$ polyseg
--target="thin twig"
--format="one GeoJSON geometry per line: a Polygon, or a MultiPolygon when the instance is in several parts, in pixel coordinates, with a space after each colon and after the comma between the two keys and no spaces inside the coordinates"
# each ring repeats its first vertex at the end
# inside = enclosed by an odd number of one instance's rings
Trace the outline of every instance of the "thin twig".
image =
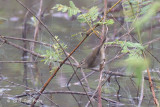
{"type": "MultiPolygon", "coordinates": [[[[152,94],[154,102],[155,103],[157,107],[159,107],[159,103],[155,95],[154,87],[152,82],[150,73],[149,68],[147,68],[147,72],[149,79],[149,83],[152,94]]],[[[145,60],[146,60],[146,56],[144,52],[142,53],[145,60]]],[[[146,63],[146,62],[145,61],[145,63],[146,63]]]]}
{"type": "Polygon", "coordinates": [[[0,63],[31,63],[40,62],[42,61],[0,61],[0,63]]]}
{"type": "Polygon", "coordinates": [[[45,58],[39,54],[24,48],[11,42],[10,42],[3,38],[0,38],[0,42],[1,41],[16,48],[19,49],[20,49],[27,52],[31,53],[31,54],[41,58],[45,58]]]}
{"type": "MultiPolygon", "coordinates": [[[[2,80],[9,83],[14,85],[23,87],[33,91],[37,92],[38,95],[39,92],[32,88],[19,84],[13,82],[6,79],[3,79],[4,76],[0,75],[1,79],[0,80],[2,80]]],[[[46,96],[44,94],[43,96],[53,103],[53,104],[58,105],[55,103],[51,100],[49,100],[51,99],[46,96]]]]}
{"type": "Polygon", "coordinates": [[[90,89],[88,81],[86,76],[82,68],[80,68],[80,70],[84,79],[86,83],[86,85],[88,89],[89,92],[91,92],[91,89],[90,89]]]}
{"type": "Polygon", "coordinates": [[[0,35],[1,38],[9,39],[18,40],[30,42],[33,42],[43,45],[50,47],[52,47],[52,45],[44,42],[36,41],[31,39],[17,38],[18,37],[5,36],[0,35]]]}
{"type": "Polygon", "coordinates": [[[143,101],[144,89],[144,72],[142,72],[142,76],[141,87],[141,94],[140,94],[138,107],[141,107],[142,99],[143,101]]]}
{"type": "Polygon", "coordinates": [[[120,90],[121,88],[116,76],[115,75],[115,80],[118,86],[117,97],[117,98],[120,103],[120,99],[119,96],[120,90]]]}
{"type": "MultiPolygon", "coordinates": [[[[68,91],[46,91],[42,94],[50,94],[48,95],[53,94],[73,94],[82,95],[86,95],[86,93],[84,92],[68,91]]],[[[121,104],[124,105],[121,103],[108,98],[102,97],[102,100],[114,103],[119,104],[121,104]]],[[[27,94],[24,94],[20,95],[16,95],[15,98],[19,98],[29,96],[27,94]]],[[[34,94],[29,94],[33,96],[34,95],[38,95],[38,93],[32,93],[34,94]]],[[[92,96],[92,94],[90,93],[87,95],[92,96]]],[[[94,98],[97,98],[97,96],[94,96],[94,98]]]]}
{"type": "MultiPolygon", "coordinates": [[[[101,98],[102,97],[101,93],[102,85],[101,87],[102,82],[103,68],[104,70],[105,60],[105,48],[103,44],[101,51],[100,49],[101,53],[100,54],[102,53],[102,56],[101,56],[103,60],[103,62],[104,63],[100,64],[100,73],[99,77],[98,90],[98,107],[102,107],[102,103],[101,98]]],[[[106,36],[108,29],[109,28],[105,25],[102,25],[102,37],[105,38],[107,38],[104,36],[106,36]]],[[[104,17],[103,21],[104,23],[106,19],[107,9],[107,0],[104,0],[104,14],[103,18],[104,17]]]]}
{"type": "MultiPolygon", "coordinates": [[[[39,44],[53,48],[53,45],[43,42],[33,40],[29,39],[20,38],[8,36],[4,36],[0,35],[0,38],[11,39],[16,40],[20,40],[30,42],[34,42],[38,44],[39,44]]],[[[72,56],[70,56],[71,59],[77,64],[78,64],[78,61],[72,56]]],[[[70,53],[66,52],[67,55],[70,55],[68,54],[70,53]]],[[[108,47],[110,47],[109,45],[108,47]]]]}
{"type": "MultiPolygon", "coordinates": [[[[40,22],[38,20],[35,26],[34,35],[33,34],[34,38],[33,36],[35,42],[36,40],[37,42],[39,31],[40,22]]],[[[38,13],[37,14],[38,19],[42,20],[41,19],[41,15],[42,9],[43,0],[40,0],[40,4],[38,13]]],[[[30,49],[32,51],[34,51],[36,46],[37,45],[33,42],[32,44],[31,42],[30,49]]],[[[33,61],[34,60],[34,56],[33,58],[32,54],[30,60],[33,61]]]]}

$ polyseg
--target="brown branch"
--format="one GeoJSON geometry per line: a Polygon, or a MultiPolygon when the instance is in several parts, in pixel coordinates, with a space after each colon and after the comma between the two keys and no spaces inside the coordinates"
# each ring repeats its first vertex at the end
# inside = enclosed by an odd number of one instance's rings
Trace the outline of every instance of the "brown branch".
{"type": "Polygon", "coordinates": [[[16,40],[20,40],[29,42],[33,42],[44,45],[50,47],[52,47],[52,45],[47,43],[42,42],[33,40],[31,39],[17,38],[18,37],[5,36],[0,35],[1,38],[10,39],[16,40]]]}
{"type": "Polygon", "coordinates": [[[75,47],[77,48],[74,48],[72,52],[68,55],[69,56],[65,58],[61,64],[60,62],[60,64],[54,72],[47,81],[44,85],[40,91],[40,93],[36,98],[34,102],[32,103],[31,107],[33,107],[33,106],[39,98],[40,96],[48,85],[52,79],[54,77],[61,67],[67,60],[76,50],[86,39],[89,35],[91,31],[89,31],[82,41],[75,47]]]}
{"type": "Polygon", "coordinates": [[[36,56],[40,58],[44,58],[45,57],[39,54],[24,48],[13,43],[6,40],[7,39],[1,38],[0,37],[0,41],[1,41],[16,48],[30,53],[31,54],[36,56]]]}
{"type": "Polygon", "coordinates": [[[157,38],[156,38],[146,43],[143,44],[145,45],[149,45],[157,41],[160,41],[160,37],[159,37],[157,38]]]}
{"type": "MultiPolygon", "coordinates": [[[[100,71],[99,69],[100,72],[99,76],[98,91],[98,107],[102,107],[102,102],[101,98],[102,96],[101,92],[102,88],[102,79],[103,71],[105,63],[105,49],[104,44],[101,50],[100,49],[101,53],[99,53],[103,55],[101,56],[103,60],[103,63],[100,64],[100,71]]],[[[107,25],[102,25],[102,35],[103,39],[108,37],[104,37],[108,35],[105,34],[107,34],[106,29],[108,32],[108,28],[107,25]]],[[[104,11],[103,9],[104,13],[104,17],[103,15],[104,18],[103,21],[104,23],[106,19],[107,9],[107,0],[104,0],[104,11]]]]}
{"type": "MultiPolygon", "coordinates": [[[[20,38],[8,36],[4,36],[0,35],[0,38],[11,39],[16,40],[20,40],[30,42],[34,42],[38,44],[39,44],[53,48],[54,47],[50,44],[43,42],[33,40],[29,39],[20,38]]],[[[72,56],[70,56],[71,59],[77,64],[78,64],[77,60],[72,56]]],[[[70,53],[66,52],[67,55],[70,55],[68,54],[70,53]]],[[[108,46],[106,47],[110,47],[112,46],[108,46]]],[[[117,46],[116,45],[116,47],[117,47],[117,46]]]]}
{"type": "MultiPolygon", "coordinates": [[[[138,78],[134,75],[128,75],[124,73],[112,71],[104,71],[105,74],[116,76],[119,76],[133,78],[138,78]]],[[[96,72],[99,72],[99,70],[95,68],[91,68],[93,69],[89,69],[93,71],[93,72],[88,74],[87,76],[86,74],[86,77],[90,77],[89,76],[96,72]]],[[[159,80],[152,78],[151,80],[154,82],[160,82],[160,80],[159,80]]],[[[146,80],[148,80],[150,79],[146,76],[144,76],[145,81],[146,80]]],[[[70,63],[69,62],[65,62],[66,65],[70,65],[70,63]]],[[[73,66],[78,67],[78,65],[77,64],[73,64],[73,66]]],[[[82,77],[81,82],[83,79],[82,77]]],[[[61,63],[61,62],[62,61],[58,62],[61,63]]],[[[157,72],[159,72],[158,70],[157,72]]]]}
{"type": "Polygon", "coordinates": [[[154,102],[157,106],[158,107],[159,107],[159,103],[155,95],[154,88],[151,78],[150,73],[148,68],[147,71],[149,79],[150,88],[152,93],[154,102]]]}
{"type": "MultiPolygon", "coordinates": [[[[48,92],[43,92],[43,94],[50,94],[48,95],[53,94],[73,94],[82,95],[86,95],[86,93],[85,92],[81,92],[69,91],[46,91],[48,92]]],[[[108,98],[102,97],[101,98],[102,100],[114,103],[119,104],[121,104],[124,105],[121,103],[108,98]]],[[[17,95],[13,98],[19,98],[28,96],[28,94],[24,94],[20,95],[17,95]]],[[[38,95],[38,93],[29,94],[32,96],[35,95],[38,95]]],[[[92,94],[87,94],[90,96],[92,96],[92,94]]],[[[94,98],[97,98],[97,96],[94,96],[94,98]]]]}
{"type": "MultiPolygon", "coordinates": [[[[34,35],[33,39],[34,37],[34,41],[37,41],[39,33],[39,29],[40,23],[38,20],[35,26],[34,35]]],[[[38,19],[42,20],[41,19],[42,8],[43,0],[40,0],[40,4],[39,9],[37,15],[38,19]]],[[[35,50],[36,44],[34,42],[30,44],[30,50],[33,51],[35,50]]],[[[34,59],[33,55],[32,54],[30,60],[33,61],[34,59]]]]}
{"type": "MultiPolygon", "coordinates": [[[[150,71],[149,73],[149,68],[147,68],[147,72],[149,80],[149,83],[152,94],[154,102],[155,103],[157,107],[159,107],[159,103],[155,95],[154,88],[151,78],[150,71]]],[[[142,53],[145,60],[146,60],[146,56],[144,52],[142,53]]],[[[145,61],[145,63],[146,63],[146,62],[145,61]]]]}
{"type": "MultiPolygon", "coordinates": [[[[3,79],[4,76],[2,75],[0,75],[0,80],[2,80],[9,83],[20,87],[24,87],[24,88],[37,92],[35,93],[39,93],[39,92],[32,88],[28,87],[27,86],[15,83],[6,79],[3,79]]],[[[54,104],[55,104],[51,99],[50,101],[50,97],[49,99],[46,95],[41,95],[43,96],[47,99],[54,104]]]]}
{"type": "Polygon", "coordinates": [[[41,61],[0,61],[0,63],[32,63],[39,62],[41,61]]]}

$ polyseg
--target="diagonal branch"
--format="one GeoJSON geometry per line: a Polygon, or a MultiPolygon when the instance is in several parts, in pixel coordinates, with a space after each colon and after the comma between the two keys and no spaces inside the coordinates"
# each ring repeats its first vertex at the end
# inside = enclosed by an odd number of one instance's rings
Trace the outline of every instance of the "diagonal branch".
{"type": "MultiPolygon", "coordinates": [[[[3,38],[0,38],[0,42],[1,41],[9,45],[13,46],[18,49],[20,49],[24,51],[26,51],[32,54],[33,55],[38,56],[36,57],[45,58],[43,56],[39,54],[24,48],[11,42],[10,42],[3,38]]],[[[0,34],[0,36],[1,36],[1,35],[0,34]]]]}

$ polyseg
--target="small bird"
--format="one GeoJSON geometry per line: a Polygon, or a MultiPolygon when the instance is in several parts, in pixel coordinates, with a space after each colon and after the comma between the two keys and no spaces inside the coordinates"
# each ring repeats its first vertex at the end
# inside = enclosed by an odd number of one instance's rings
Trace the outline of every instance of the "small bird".
{"type": "Polygon", "coordinates": [[[103,60],[104,58],[103,57],[105,53],[103,52],[105,52],[104,49],[104,44],[106,40],[106,36],[104,36],[104,38],[101,44],[94,49],[93,50],[91,53],[91,54],[88,55],[85,59],[81,61],[80,66],[82,68],[93,68],[99,65],[100,65],[100,64],[103,60]]]}

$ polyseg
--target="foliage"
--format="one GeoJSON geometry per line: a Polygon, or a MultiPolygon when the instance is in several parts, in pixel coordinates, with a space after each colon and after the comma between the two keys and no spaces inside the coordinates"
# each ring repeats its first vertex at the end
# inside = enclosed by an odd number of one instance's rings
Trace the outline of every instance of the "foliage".
{"type": "Polygon", "coordinates": [[[110,20],[106,20],[103,22],[98,21],[98,22],[94,24],[100,24],[101,25],[105,24],[110,25],[114,24],[114,20],[112,19],[108,19],[110,20]]]}
{"type": "Polygon", "coordinates": [[[129,53],[129,56],[136,56],[134,55],[138,56],[142,54],[142,51],[146,48],[139,43],[135,43],[128,41],[120,41],[116,40],[118,41],[110,42],[106,43],[112,45],[110,44],[114,44],[119,45],[122,49],[122,51],[120,52],[125,53],[129,53]]]}
{"type": "Polygon", "coordinates": [[[126,17],[125,20],[128,22],[133,22],[136,17],[138,16],[142,16],[143,15],[150,9],[152,0],[138,1],[140,0],[125,0],[125,2],[124,0],[122,4],[123,8],[123,12],[126,17]]]}
{"type": "Polygon", "coordinates": [[[76,15],[76,14],[81,12],[75,5],[72,1],[68,2],[70,3],[70,7],[68,6],[67,6],[60,4],[56,4],[56,6],[51,9],[57,9],[59,11],[64,12],[68,12],[68,15],[71,16],[76,15]]]}
{"type": "Polygon", "coordinates": [[[83,32],[78,32],[78,33],[71,35],[73,37],[78,35],[82,35],[83,32]]]}
{"type": "MultiPolygon", "coordinates": [[[[63,51],[60,47],[58,43],[56,43],[52,45],[53,49],[52,51],[52,49],[48,50],[46,50],[46,54],[42,55],[43,57],[44,55],[45,59],[41,60],[45,62],[45,64],[48,63],[53,63],[55,61],[61,60],[62,54],[63,56],[63,51]]],[[[68,47],[63,43],[60,43],[64,50],[65,49],[68,47]]],[[[58,36],[55,36],[58,41],[59,41],[58,36]]]]}
{"type": "Polygon", "coordinates": [[[127,71],[131,72],[135,73],[134,74],[137,78],[136,83],[137,81],[137,84],[138,86],[141,82],[142,78],[142,71],[146,69],[147,67],[148,61],[144,60],[145,59],[141,57],[142,55],[142,51],[146,50],[144,49],[146,48],[139,43],[135,43],[128,41],[118,41],[118,40],[113,42],[109,42],[106,44],[115,44],[119,45],[122,49],[121,52],[124,53],[128,53],[129,55],[129,57],[125,60],[123,64],[121,64],[119,65],[126,66],[127,66],[127,71]],[[126,65],[123,65],[124,64],[126,65]]]}
{"type": "Polygon", "coordinates": [[[123,64],[119,64],[122,66],[127,66],[127,69],[128,73],[131,72],[135,73],[134,74],[137,78],[136,83],[137,81],[137,85],[139,85],[141,83],[142,77],[142,71],[146,69],[148,64],[148,60],[146,60],[143,58],[142,57],[142,51],[146,50],[144,49],[146,48],[139,43],[135,43],[128,41],[118,41],[118,40],[113,42],[109,42],[106,44],[114,44],[118,45],[122,48],[121,52],[123,53],[127,53],[130,55],[128,55],[129,57],[125,60],[123,64]],[[126,65],[123,65],[124,64],[126,65]]]}
{"type": "Polygon", "coordinates": [[[31,16],[31,21],[27,23],[35,27],[36,25],[37,27],[38,21],[34,15],[32,18],[31,16]]]}
{"type": "Polygon", "coordinates": [[[87,13],[82,14],[77,17],[78,21],[82,23],[88,22],[91,23],[91,22],[96,20],[98,16],[98,8],[95,6],[90,9],[89,10],[87,13]]]}
{"type": "Polygon", "coordinates": [[[127,69],[129,72],[133,72],[134,74],[137,78],[136,81],[138,86],[139,85],[140,85],[142,78],[142,74],[145,69],[147,69],[148,65],[148,61],[143,58],[140,56],[131,56],[125,60],[125,64],[127,64],[127,69]]]}
{"type": "Polygon", "coordinates": [[[137,27],[139,29],[146,23],[148,23],[152,16],[153,17],[154,16],[160,7],[160,2],[155,2],[151,5],[153,6],[150,6],[150,8],[143,17],[139,18],[138,21],[136,21],[135,25],[134,23],[135,27],[137,27]]]}
{"type": "MultiPolygon", "coordinates": [[[[80,23],[86,23],[91,24],[91,22],[96,21],[98,17],[99,13],[98,11],[98,7],[97,6],[93,6],[93,7],[89,9],[87,13],[82,13],[82,12],[79,8],[78,9],[72,1],[68,2],[70,3],[70,6],[62,5],[63,4],[58,4],[55,6],[51,8],[53,9],[57,9],[57,11],[66,12],[68,12],[68,14],[70,17],[74,15],[77,15],[77,18],[80,23]],[[78,14],[79,13],[81,14],[78,14]]],[[[115,22],[112,20],[107,20],[104,22],[98,22],[96,23],[103,24],[112,24],[115,22]]]]}
{"type": "Polygon", "coordinates": [[[2,17],[0,17],[0,24],[1,24],[7,21],[8,20],[2,17]]]}

